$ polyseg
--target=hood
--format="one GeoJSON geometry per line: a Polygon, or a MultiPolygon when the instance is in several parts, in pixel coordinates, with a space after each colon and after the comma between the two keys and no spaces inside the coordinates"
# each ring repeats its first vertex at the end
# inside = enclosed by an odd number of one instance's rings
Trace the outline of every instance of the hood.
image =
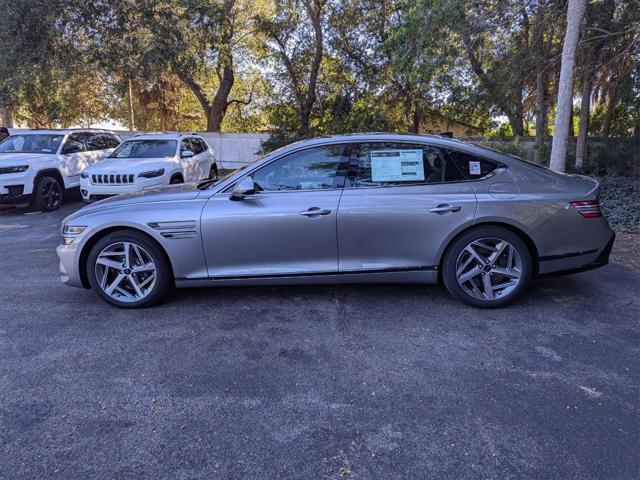
{"type": "Polygon", "coordinates": [[[201,192],[197,187],[197,183],[187,183],[183,184],[164,186],[133,193],[120,195],[108,198],[91,204],[81,209],[69,217],[75,217],[87,213],[107,208],[127,207],[138,204],[161,202],[165,202],[186,201],[195,199],[201,192]]]}
{"type": "Polygon", "coordinates": [[[30,165],[42,161],[50,161],[56,158],[55,154],[20,153],[19,153],[0,153],[0,166],[7,166],[30,165]]]}
{"type": "Polygon", "coordinates": [[[170,156],[166,158],[129,158],[125,159],[111,158],[106,158],[85,169],[86,173],[93,174],[122,173],[131,173],[136,174],[151,170],[163,168],[170,168],[179,162],[170,156]]]}

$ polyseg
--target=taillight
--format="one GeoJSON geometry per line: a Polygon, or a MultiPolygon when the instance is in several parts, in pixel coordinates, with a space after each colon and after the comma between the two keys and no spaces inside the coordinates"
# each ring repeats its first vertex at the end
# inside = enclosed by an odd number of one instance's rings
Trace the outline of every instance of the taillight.
{"type": "Polygon", "coordinates": [[[602,215],[600,207],[599,199],[593,199],[595,200],[579,201],[574,201],[570,202],[571,206],[577,210],[582,216],[586,218],[601,217],[602,215]]]}

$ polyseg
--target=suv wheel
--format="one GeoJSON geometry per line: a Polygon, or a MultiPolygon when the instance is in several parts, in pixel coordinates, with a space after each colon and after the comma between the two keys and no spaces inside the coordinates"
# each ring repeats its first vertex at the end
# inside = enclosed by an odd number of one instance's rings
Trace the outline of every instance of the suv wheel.
{"type": "Polygon", "coordinates": [[[211,167],[208,179],[211,180],[218,180],[218,170],[216,165],[215,164],[211,166],[211,167]]]}
{"type": "Polygon", "coordinates": [[[462,235],[451,244],[444,255],[442,267],[442,276],[445,286],[453,296],[472,306],[484,308],[491,308],[503,306],[513,301],[527,288],[531,275],[531,256],[527,247],[519,236],[506,228],[495,226],[480,226],[462,235]]]}
{"type": "Polygon", "coordinates": [[[123,231],[110,234],[98,241],[92,248],[87,261],[87,275],[90,284],[100,297],[110,304],[123,308],[138,308],[150,306],[160,301],[167,292],[171,284],[171,275],[168,261],[159,246],[142,234],[130,231],[123,231]]]}
{"type": "Polygon", "coordinates": [[[52,211],[58,209],[62,203],[63,197],[63,188],[59,181],[56,177],[44,175],[37,178],[35,185],[32,204],[35,209],[42,211],[52,211]]]}

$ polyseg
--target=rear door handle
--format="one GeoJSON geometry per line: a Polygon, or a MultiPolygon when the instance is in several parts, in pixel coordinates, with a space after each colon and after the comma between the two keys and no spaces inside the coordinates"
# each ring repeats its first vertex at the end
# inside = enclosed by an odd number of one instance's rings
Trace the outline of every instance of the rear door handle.
{"type": "Polygon", "coordinates": [[[440,213],[456,212],[460,211],[462,207],[461,206],[457,206],[446,204],[442,204],[430,209],[429,212],[441,214],[440,213]]]}
{"type": "Polygon", "coordinates": [[[329,215],[332,211],[327,209],[322,209],[319,207],[312,207],[307,210],[301,212],[298,214],[312,218],[315,218],[320,216],[329,215]]]}

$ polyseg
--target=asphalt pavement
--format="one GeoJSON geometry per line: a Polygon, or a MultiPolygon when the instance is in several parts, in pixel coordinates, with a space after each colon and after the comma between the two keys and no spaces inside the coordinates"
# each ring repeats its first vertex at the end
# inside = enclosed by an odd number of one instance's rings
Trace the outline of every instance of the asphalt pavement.
{"type": "Polygon", "coordinates": [[[61,219],[81,206],[77,201],[53,213],[34,213],[21,209],[0,212],[0,479],[190,479],[195,478],[220,479],[449,479],[640,479],[640,272],[615,264],[591,272],[536,281],[518,304],[499,310],[479,310],[457,303],[443,288],[418,285],[377,285],[195,289],[177,291],[160,307],[136,311],[117,310],[100,301],[93,292],[60,284],[55,250],[61,219]]]}

